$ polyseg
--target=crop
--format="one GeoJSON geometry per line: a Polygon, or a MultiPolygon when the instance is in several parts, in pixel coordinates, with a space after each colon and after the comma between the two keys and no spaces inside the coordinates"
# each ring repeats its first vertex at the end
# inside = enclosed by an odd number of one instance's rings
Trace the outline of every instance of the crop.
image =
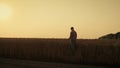
{"type": "Polygon", "coordinates": [[[54,62],[70,63],[85,64],[96,64],[113,65],[119,65],[120,63],[120,40],[111,40],[107,39],[105,40],[99,39],[101,40],[95,39],[78,39],[77,42],[77,49],[74,56],[72,54],[70,46],[70,41],[67,39],[48,39],[30,38],[0,38],[0,57],[13,58],[18,59],[35,60],[39,61],[54,62]]]}

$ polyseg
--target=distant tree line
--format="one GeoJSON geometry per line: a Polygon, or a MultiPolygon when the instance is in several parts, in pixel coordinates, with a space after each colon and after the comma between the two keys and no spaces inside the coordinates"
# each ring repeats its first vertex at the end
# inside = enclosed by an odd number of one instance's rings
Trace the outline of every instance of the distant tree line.
{"type": "Polygon", "coordinates": [[[99,39],[120,39],[120,32],[115,33],[117,34],[111,34],[113,33],[109,34],[99,37],[99,39]]]}

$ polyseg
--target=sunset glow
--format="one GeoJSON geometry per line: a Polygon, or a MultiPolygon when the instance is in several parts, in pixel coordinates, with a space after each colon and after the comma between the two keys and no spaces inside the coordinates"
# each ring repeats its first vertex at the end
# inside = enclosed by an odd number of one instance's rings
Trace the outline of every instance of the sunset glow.
{"type": "Polygon", "coordinates": [[[12,11],[9,6],[8,6],[4,4],[0,4],[0,20],[5,20],[9,18],[11,16],[12,12],[12,11]]]}
{"type": "Polygon", "coordinates": [[[0,6],[0,37],[13,37],[38,38],[68,38],[69,36],[70,31],[70,27],[73,26],[77,32],[78,34],[78,38],[83,38],[92,39],[97,38],[103,35],[110,33],[115,33],[120,31],[120,0],[2,0],[0,3],[6,4],[5,5],[0,6]]]}

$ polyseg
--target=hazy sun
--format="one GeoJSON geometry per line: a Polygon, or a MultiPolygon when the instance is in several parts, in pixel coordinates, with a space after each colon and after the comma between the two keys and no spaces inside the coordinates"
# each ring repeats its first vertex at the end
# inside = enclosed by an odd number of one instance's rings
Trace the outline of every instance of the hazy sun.
{"type": "Polygon", "coordinates": [[[10,18],[11,14],[12,14],[12,10],[11,9],[8,5],[2,4],[0,4],[0,20],[5,20],[9,18],[10,18]]]}

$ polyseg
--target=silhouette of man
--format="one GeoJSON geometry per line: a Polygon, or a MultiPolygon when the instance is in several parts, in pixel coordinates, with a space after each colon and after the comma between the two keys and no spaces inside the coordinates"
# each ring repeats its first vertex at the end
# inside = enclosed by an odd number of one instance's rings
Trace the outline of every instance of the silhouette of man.
{"type": "Polygon", "coordinates": [[[71,45],[72,53],[75,54],[76,46],[77,33],[76,32],[74,29],[74,27],[71,27],[70,37],[69,38],[71,43],[70,47],[71,45]]]}

